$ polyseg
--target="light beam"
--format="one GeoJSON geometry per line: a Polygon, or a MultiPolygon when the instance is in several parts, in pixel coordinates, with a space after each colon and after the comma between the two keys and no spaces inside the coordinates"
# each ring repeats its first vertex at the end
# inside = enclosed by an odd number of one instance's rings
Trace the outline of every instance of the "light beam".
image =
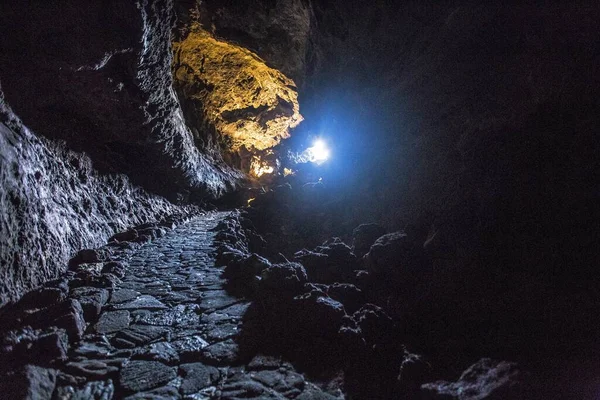
{"type": "Polygon", "coordinates": [[[321,139],[316,139],[312,147],[307,148],[307,153],[309,161],[315,163],[320,164],[326,161],[330,156],[330,152],[325,142],[321,139]]]}

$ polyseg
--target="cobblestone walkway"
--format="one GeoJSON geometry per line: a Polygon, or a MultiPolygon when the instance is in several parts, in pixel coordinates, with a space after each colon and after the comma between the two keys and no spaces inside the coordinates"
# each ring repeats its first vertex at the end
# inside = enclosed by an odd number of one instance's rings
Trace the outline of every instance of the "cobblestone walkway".
{"type": "Polygon", "coordinates": [[[107,399],[116,398],[139,399],[203,399],[270,398],[323,399],[334,398],[307,381],[288,364],[275,358],[257,355],[245,355],[243,365],[236,339],[240,331],[243,317],[250,302],[231,296],[224,288],[222,270],[214,265],[214,228],[228,213],[220,212],[199,217],[170,231],[164,236],[144,245],[123,262],[126,266],[124,276],[106,299],[100,299],[102,306],[97,322],[89,325],[82,338],[69,352],[68,359],[58,373],[54,398],[63,399],[107,399]]]}

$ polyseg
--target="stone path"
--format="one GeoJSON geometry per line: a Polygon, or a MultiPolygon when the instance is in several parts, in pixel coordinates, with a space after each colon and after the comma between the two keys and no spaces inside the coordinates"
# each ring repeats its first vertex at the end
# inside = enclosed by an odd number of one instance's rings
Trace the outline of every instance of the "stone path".
{"type": "MultiPolygon", "coordinates": [[[[323,392],[316,386],[310,383],[290,365],[275,358],[253,354],[240,357],[240,350],[236,342],[249,302],[231,295],[224,288],[225,282],[221,269],[214,266],[215,234],[212,230],[229,213],[215,212],[194,219],[145,245],[122,261],[124,268],[121,280],[110,290],[83,288],[79,289],[80,300],[85,314],[92,314],[96,323],[89,324],[81,340],[71,347],[66,361],[60,365],[53,397],[59,399],[108,399],[115,398],[138,399],[215,399],[260,398],[331,399],[336,397],[323,392]],[[89,304],[102,307],[98,310],[90,309],[89,304]]],[[[76,296],[78,290],[71,290],[76,296]]]]}

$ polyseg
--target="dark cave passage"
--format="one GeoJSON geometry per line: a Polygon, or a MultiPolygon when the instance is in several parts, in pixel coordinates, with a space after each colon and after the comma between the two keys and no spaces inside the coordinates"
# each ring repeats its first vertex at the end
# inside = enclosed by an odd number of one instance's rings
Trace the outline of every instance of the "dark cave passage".
{"type": "Polygon", "coordinates": [[[247,0],[108,0],[87,5],[77,1],[30,2],[4,0],[0,8],[0,399],[423,399],[600,399],[600,323],[599,227],[600,215],[600,45],[596,39],[600,5],[593,1],[476,4],[469,1],[247,0]]]}

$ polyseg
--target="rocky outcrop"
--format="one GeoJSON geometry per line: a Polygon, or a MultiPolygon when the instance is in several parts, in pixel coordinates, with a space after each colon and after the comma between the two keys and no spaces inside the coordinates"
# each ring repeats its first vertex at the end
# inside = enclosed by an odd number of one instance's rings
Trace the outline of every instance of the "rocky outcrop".
{"type": "Polygon", "coordinates": [[[344,371],[344,391],[358,398],[399,398],[398,371],[405,369],[403,383],[412,390],[408,395],[414,395],[424,374],[419,374],[419,366],[408,366],[409,361],[415,361],[417,357],[406,352],[394,322],[381,307],[369,303],[365,293],[347,280],[353,279],[353,269],[359,265],[351,249],[337,237],[314,249],[320,253],[303,250],[295,259],[307,264],[307,268],[297,262],[271,263],[263,257],[249,253],[254,247],[233,249],[233,245],[246,242],[253,228],[246,222],[246,228],[239,229],[249,213],[241,212],[229,216],[217,226],[219,243],[217,263],[224,266],[229,289],[234,293],[243,293],[254,301],[248,309],[239,342],[240,350],[245,352],[262,351],[272,354],[282,354],[303,366],[310,374],[321,373],[325,376],[333,371],[344,371]],[[330,285],[321,283],[325,275],[330,285]]]}
{"type": "MultiPolygon", "coordinates": [[[[223,150],[238,152],[242,146],[250,151],[268,149],[277,145],[281,140],[290,137],[289,131],[302,121],[294,82],[280,72],[265,65],[263,60],[251,52],[239,46],[216,39],[207,32],[198,27],[181,41],[173,44],[175,56],[174,67],[175,86],[183,101],[187,102],[191,112],[195,118],[189,118],[200,123],[193,128],[217,133],[217,140],[224,142],[223,150]]],[[[198,137],[202,147],[206,147],[207,138],[198,137]]]]}
{"type": "Polygon", "coordinates": [[[480,360],[464,371],[456,382],[438,381],[422,385],[422,398],[428,400],[477,400],[482,399],[497,400],[517,400],[537,397],[539,393],[526,383],[527,374],[523,373],[515,363],[486,359],[480,360]]]}

